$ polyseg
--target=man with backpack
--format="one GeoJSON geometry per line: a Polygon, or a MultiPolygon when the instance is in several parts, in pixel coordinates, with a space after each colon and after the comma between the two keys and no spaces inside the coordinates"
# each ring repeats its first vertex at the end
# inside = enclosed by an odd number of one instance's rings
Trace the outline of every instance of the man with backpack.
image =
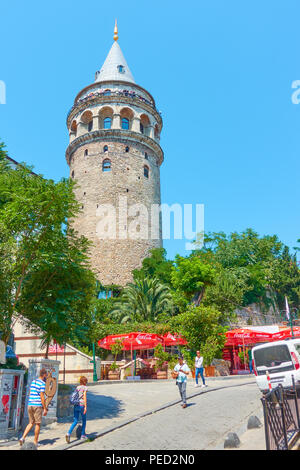
{"type": "Polygon", "coordinates": [[[72,433],[78,422],[81,415],[82,423],[81,439],[86,441],[87,437],[85,433],[86,425],[87,401],[87,383],[88,381],[86,377],[82,376],[80,379],[80,384],[72,394],[70,399],[70,403],[74,405],[74,419],[72,424],[66,436],[66,442],[70,444],[70,438],[72,433]]]}

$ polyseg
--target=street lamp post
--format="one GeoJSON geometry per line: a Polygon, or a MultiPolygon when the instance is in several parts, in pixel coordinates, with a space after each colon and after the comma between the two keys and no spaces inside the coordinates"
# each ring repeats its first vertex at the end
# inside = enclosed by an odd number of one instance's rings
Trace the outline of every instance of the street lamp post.
{"type": "Polygon", "coordinates": [[[96,364],[95,348],[95,344],[94,341],[92,345],[93,347],[93,360],[90,362],[93,363],[93,381],[96,382],[97,382],[98,378],[97,379],[96,364]]]}
{"type": "Polygon", "coordinates": [[[298,316],[298,312],[297,308],[293,308],[289,310],[289,311],[287,315],[287,310],[283,310],[279,313],[282,313],[284,318],[285,317],[288,321],[289,325],[291,329],[291,334],[292,338],[296,338],[295,337],[293,329],[293,320],[295,320],[298,316]]]}

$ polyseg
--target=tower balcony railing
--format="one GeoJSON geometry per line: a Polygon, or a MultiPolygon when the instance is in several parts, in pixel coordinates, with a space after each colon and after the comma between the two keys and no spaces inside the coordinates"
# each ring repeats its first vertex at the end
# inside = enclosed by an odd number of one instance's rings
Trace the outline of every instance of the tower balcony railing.
{"type": "Polygon", "coordinates": [[[105,90],[98,90],[94,92],[90,92],[86,97],[77,99],[73,106],[69,111],[67,115],[67,120],[74,109],[78,106],[93,100],[99,97],[124,97],[133,99],[146,104],[146,105],[150,106],[161,116],[161,112],[157,110],[157,109],[153,103],[137,93],[131,90],[125,90],[127,89],[119,90],[105,90]]]}

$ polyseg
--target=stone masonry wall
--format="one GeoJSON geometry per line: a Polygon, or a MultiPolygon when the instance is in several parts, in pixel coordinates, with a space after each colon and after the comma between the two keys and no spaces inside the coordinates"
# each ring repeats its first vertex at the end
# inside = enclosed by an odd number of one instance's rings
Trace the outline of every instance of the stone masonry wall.
{"type": "Polygon", "coordinates": [[[133,279],[131,275],[132,270],[141,266],[141,262],[148,254],[150,249],[162,246],[161,220],[159,222],[156,239],[151,232],[151,204],[160,204],[160,170],[157,156],[146,146],[141,143],[119,137],[118,142],[114,139],[95,141],[79,146],[72,155],[70,163],[70,176],[77,180],[76,196],[82,207],[82,212],[74,221],[73,227],[81,234],[86,236],[93,244],[90,250],[91,264],[99,280],[105,285],[114,284],[124,285],[133,279]],[[117,221],[115,239],[103,239],[108,233],[102,234],[102,240],[97,232],[97,226],[104,216],[111,221],[110,227],[113,227],[114,210],[101,214],[101,208],[105,204],[113,206],[116,211],[117,221]],[[120,220],[121,211],[119,211],[120,201],[123,207],[127,205],[129,214],[132,206],[136,204],[141,204],[145,207],[138,207],[127,219],[120,220]],[[109,159],[111,163],[111,171],[102,172],[102,164],[104,159],[109,159]],[[144,177],[144,168],[145,164],[149,169],[149,178],[144,177]],[[129,230],[131,232],[130,239],[126,238],[129,230]],[[104,146],[108,146],[108,151],[104,152],[104,146]],[[148,159],[144,158],[147,151],[148,159]],[[125,152],[128,145],[129,151],[125,152]],[[147,215],[144,208],[148,211],[147,215]]]}

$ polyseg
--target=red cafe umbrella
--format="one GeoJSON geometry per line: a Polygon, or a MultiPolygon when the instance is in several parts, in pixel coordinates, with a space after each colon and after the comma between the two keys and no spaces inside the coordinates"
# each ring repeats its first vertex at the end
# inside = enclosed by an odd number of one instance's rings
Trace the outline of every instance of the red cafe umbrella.
{"type": "Polygon", "coordinates": [[[177,334],[171,334],[170,332],[162,336],[164,343],[165,346],[180,345],[186,345],[187,343],[187,341],[179,335],[177,334]]]}
{"type": "Polygon", "coordinates": [[[230,330],[225,333],[226,339],[226,345],[252,344],[259,342],[272,341],[273,337],[273,334],[267,332],[247,329],[248,328],[239,328],[241,329],[230,330]]]}
{"type": "MultiPolygon", "coordinates": [[[[292,337],[291,330],[292,329],[288,328],[272,334],[272,341],[284,340],[284,339],[292,337]]],[[[299,337],[300,335],[300,327],[295,326],[295,328],[293,325],[293,332],[295,337],[299,337]]]]}
{"type": "Polygon", "coordinates": [[[155,348],[159,344],[163,344],[163,339],[159,336],[155,334],[150,333],[136,332],[132,332],[132,333],[116,335],[110,335],[98,341],[99,347],[106,349],[111,349],[111,346],[117,341],[122,341],[123,346],[123,350],[131,350],[131,359],[132,357],[132,351],[135,350],[147,349],[151,349],[155,348]]]}
{"type": "Polygon", "coordinates": [[[130,350],[151,349],[155,348],[159,344],[163,344],[163,339],[159,336],[155,334],[151,333],[137,332],[133,332],[126,334],[114,335],[110,335],[98,341],[99,347],[106,349],[111,349],[111,346],[117,341],[122,341],[123,345],[123,350],[130,350]]]}

